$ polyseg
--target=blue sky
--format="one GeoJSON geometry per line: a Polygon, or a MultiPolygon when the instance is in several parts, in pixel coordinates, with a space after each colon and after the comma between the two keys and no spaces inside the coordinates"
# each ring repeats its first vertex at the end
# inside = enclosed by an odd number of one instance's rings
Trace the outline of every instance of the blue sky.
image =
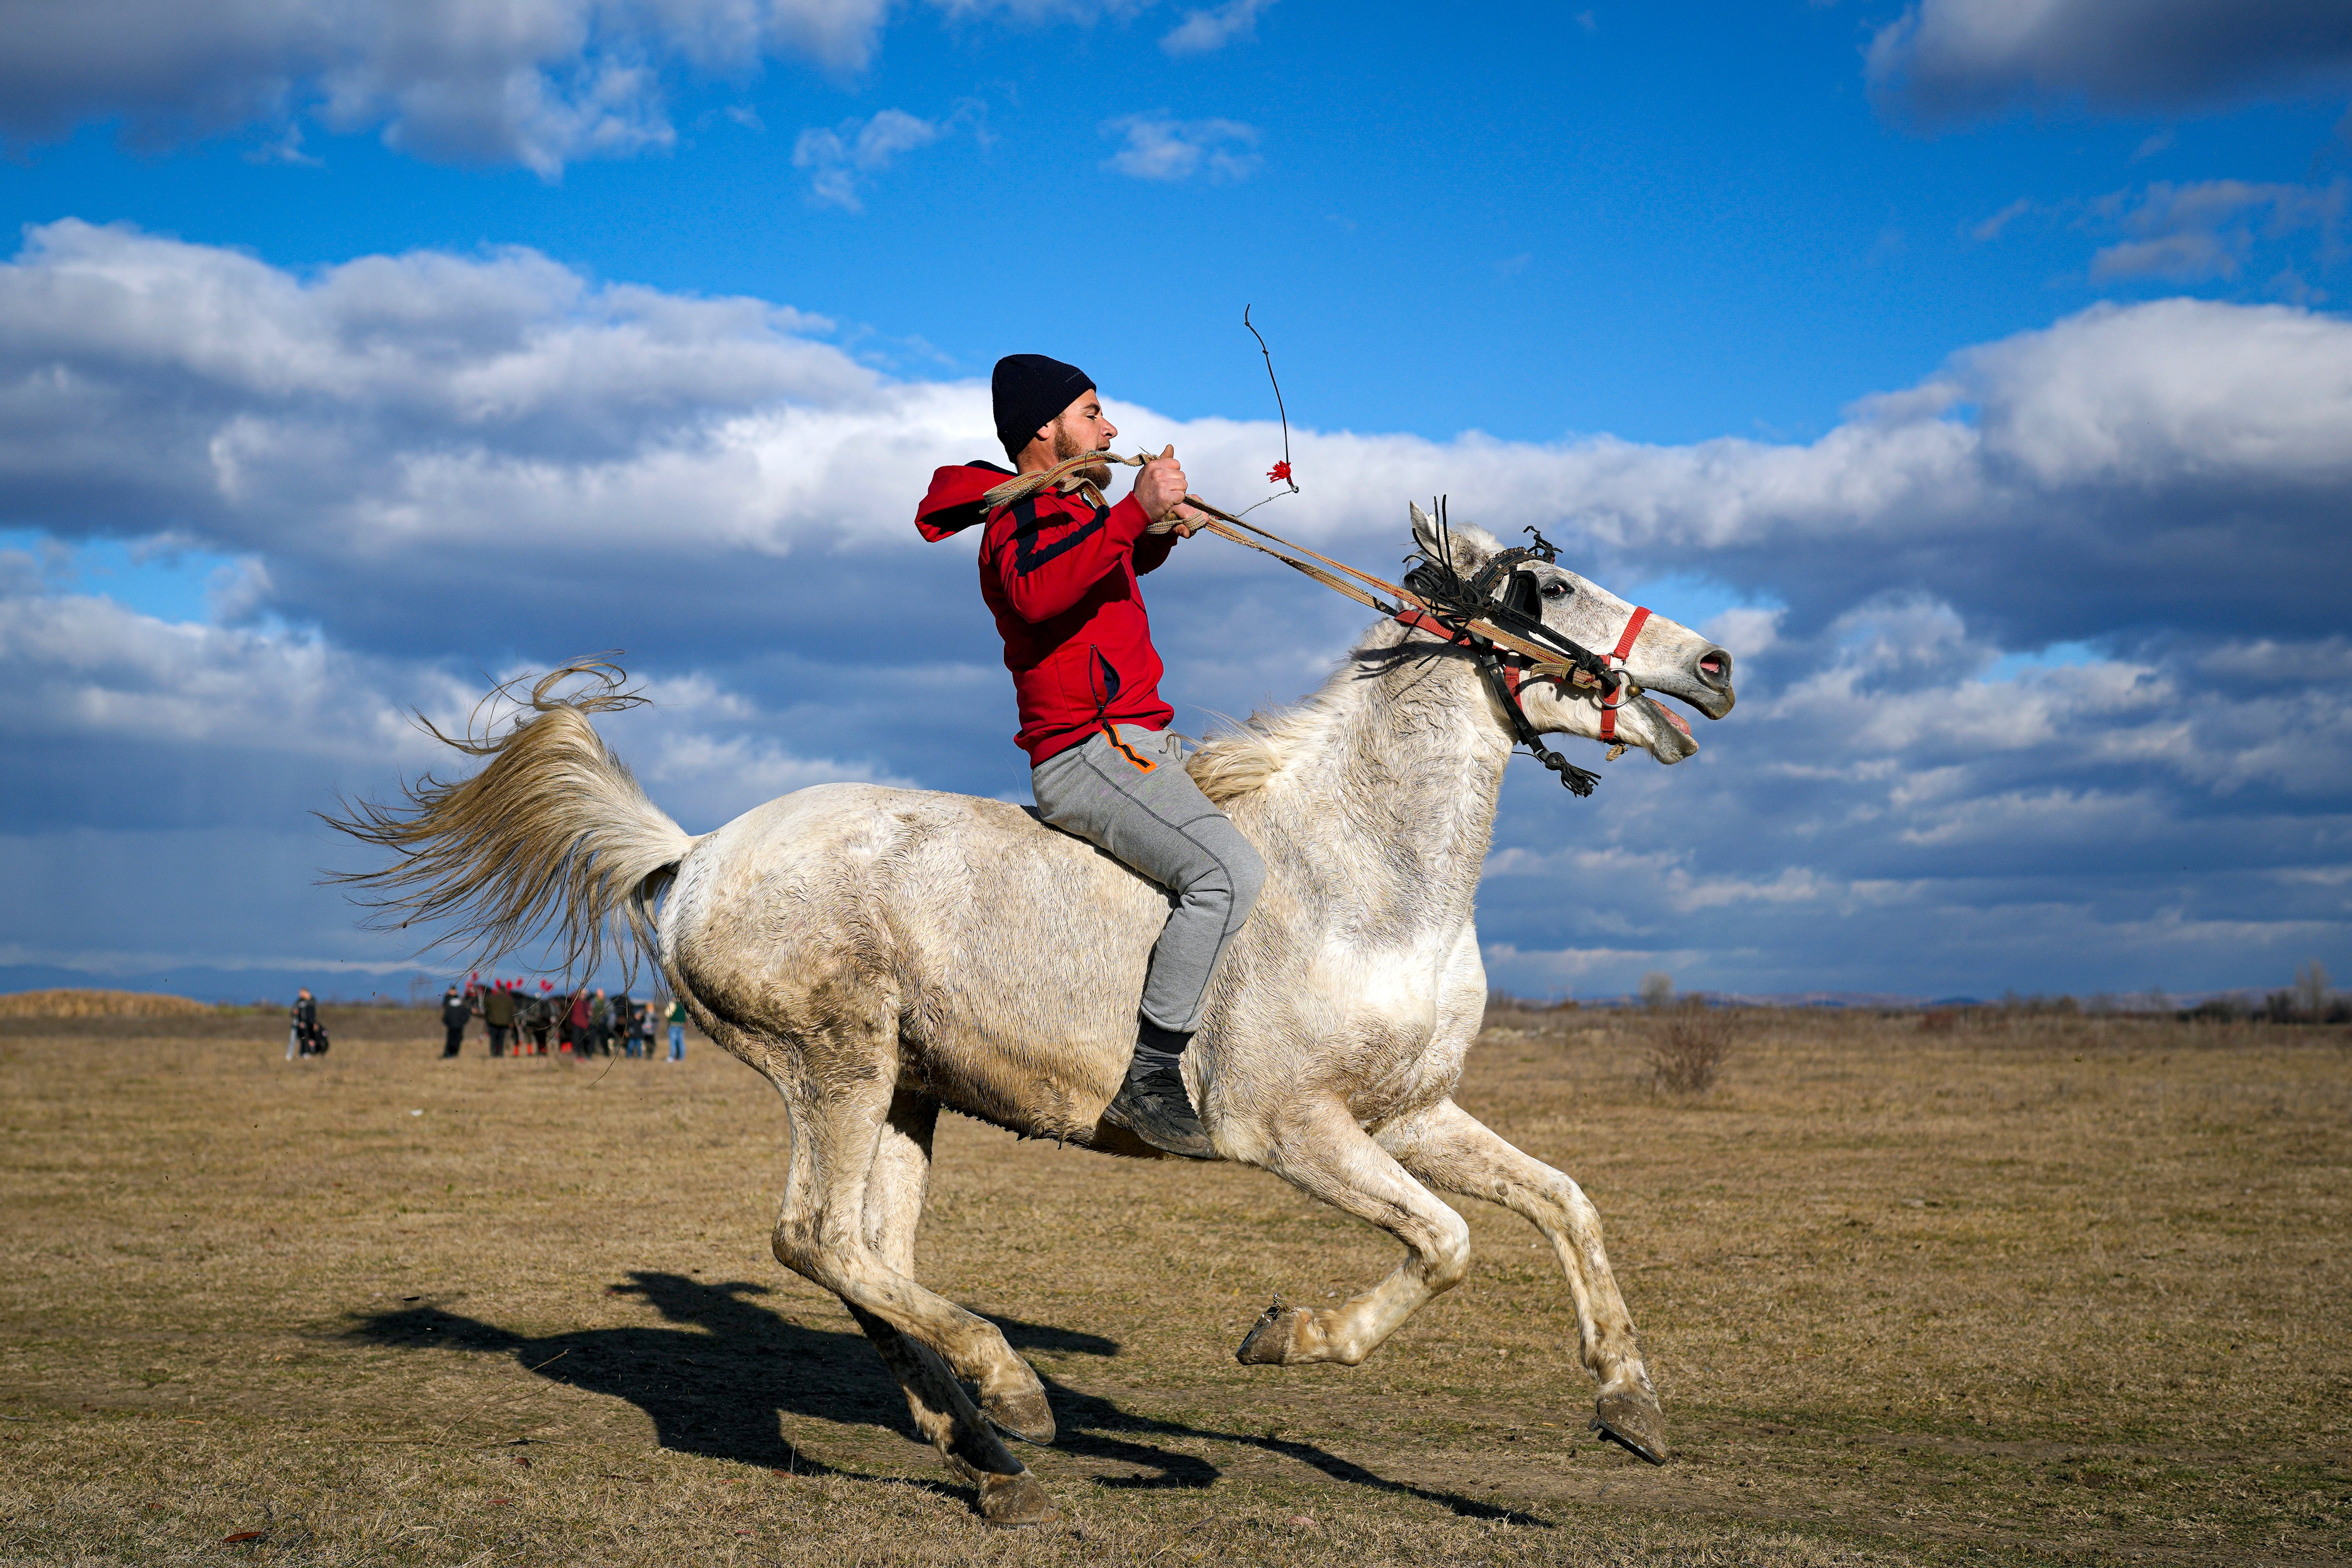
{"type": "MultiPolygon", "coordinates": [[[[696,295],[748,293],[829,317],[858,357],[908,376],[983,375],[1006,342],[1034,336],[1040,310],[1103,317],[1062,346],[1124,394],[1179,418],[1259,412],[1257,363],[1235,346],[1241,301],[1276,326],[1300,417],[1319,426],[1544,440],[1600,430],[1639,440],[1818,437],[1856,395],[1919,380],[1957,347],[2040,324],[2094,301],[2176,292],[2177,276],[2090,278],[2092,260],[2128,226],[2093,209],[2111,197],[2136,210],[2151,186],[2221,181],[2325,187],[2347,169],[2340,94],[2197,113],[2028,111],[1925,135],[1894,128],[1864,81],[1863,50],[1897,8],[1804,4],[1503,11],[1476,29],[1425,6],[1324,9],[1284,0],[1215,52],[1171,56],[1159,46],[1179,16],[1166,5],[1024,21],[1001,10],[898,12],[861,72],[771,58],[732,80],[675,68],[662,100],[676,141],[631,156],[570,162],[551,179],[480,149],[463,163],[429,163],[383,146],[380,125],[339,135],[297,117],[301,163],[268,153],[287,140],[277,119],[201,142],[126,153],[119,122],[89,123],[61,145],[26,145],[5,185],[19,222],[113,217],[302,269],[374,252],[531,246],[592,275],[696,295]],[[802,135],[896,111],[927,122],[938,138],[846,180],[860,212],[811,198],[816,171],[793,164],[802,135]],[[1247,136],[1193,132],[1241,172],[1138,182],[1109,167],[1131,119],[1246,127],[1247,136]]],[[[2261,300],[2325,284],[2316,226],[2270,235],[2264,212],[2234,276],[2198,279],[2200,294],[2261,300]]]]}
{"type": "MultiPolygon", "coordinates": [[[[1623,991],[1654,967],[1702,989],[1987,993],[2277,984],[2308,957],[2351,971],[2344,505],[2352,499],[2352,330],[2343,321],[2352,21],[2319,4],[1982,0],[1449,12],[1368,6],[493,0],[213,16],[128,0],[102,13],[0,3],[0,196],[24,237],[0,279],[0,593],[11,820],[0,860],[50,895],[0,927],[0,984],[89,978],[235,992],[314,973],[382,973],[405,955],[308,882],[338,852],[301,814],[433,760],[397,723],[404,703],[451,714],[489,677],[620,646],[664,704],[621,727],[657,798],[697,830],[785,787],[845,776],[1019,795],[1008,690],[959,546],[919,547],[904,523],[931,463],[989,455],[982,378],[1000,353],[1043,349],[1087,366],[1138,438],[1178,441],[1205,494],[1253,501],[1280,443],[1244,303],[1277,353],[1305,486],[1285,523],[1373,566],[1402,552],[1403,501],[1438,489],[1501,529],[1538,522],[1590,573],[1721,637],[1742,661],[1742,705],[1679,770],[1619,765],[1593,804],[1515,777],[1481,908],[1495,981],[1535,993],[1623,991]]],[[[1152,585],[1181,727],[1306,691],[1348,643],[1353,612],[1249,563],[1189,556],[1152,585]]]]}

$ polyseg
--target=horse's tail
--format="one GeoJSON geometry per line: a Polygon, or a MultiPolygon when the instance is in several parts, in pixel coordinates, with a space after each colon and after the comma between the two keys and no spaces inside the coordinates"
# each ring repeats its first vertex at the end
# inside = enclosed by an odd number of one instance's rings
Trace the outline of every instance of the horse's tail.
{"type": "Polygon", "coordinates": [[[332,876],[331,880],[367,890],[359,900],[379,910],[374,926],[401,928],[426,921],[445,927],[433,943],[464,945],[484,962],[542,937],[562,951],[567,973],[592,975],[611,942],[632,969],[639,943],[650,951],[655,936],[650,903],[696,840],[648,800],[626,766],[604,744],[588,715],[640,704],[616,665],[595,659],[576,661],[520,689],[528,676],[497,689],[457,737],[419,718],[427,731],[459,752],[489,759],[478,773],[458,782],[441,782],[428,774],[403,789],[401,801],[346,803],[347,816],[323,818],[331,826],[399,857],[384,869],[332,876]],[[500,700],[527,703],[530,710],[499,734],[484,714],[500,700]],[[614,942],[614,916],[625,918],[635,941],[614,942]],[[550,694],[573,679],[590,683],[568,697],[550,694]]]}

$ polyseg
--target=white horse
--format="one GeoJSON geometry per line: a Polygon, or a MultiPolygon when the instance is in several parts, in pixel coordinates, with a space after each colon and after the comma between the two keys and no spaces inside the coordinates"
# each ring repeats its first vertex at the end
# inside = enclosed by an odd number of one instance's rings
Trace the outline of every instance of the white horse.
{"type": "MultiPolygon", "coordinates": [[[[1049,1443],[1055,1428],[1042,1384],[994,1326],[916,1282],[913,1249],[941,1106],[1022,1132],[1138,1157],[1155,1152],[1101,1118],[1129,1058],[1148,956],[1167,912],[1166,894],[1090,846],[999,801],[856,784],[813,787],[768,803],[698,839],[652,805],[585,717],[631,699],[609,691],[551,699],[552,677],[533,691],[533,711],[501,735],[450,742],[489,762],[469,781],[419,785],[404,806],[366,809],[345,827],[403,852],[399,865],[364,877],[412,918],[450,917],[500,947],[551,925],[592,965],[612,921],[626,918],[701,1029],[775,1084],[793,1142],[772,1251],[782,1265],[839,1296],[902,1384],[918,1426],[977,1491],[983,1517],[1006,1525],[1052,1518],[1046,1494],[996,1434],[1049,1443]]],[[[1451,1100],[1487,994],[1472,910],[1514,731],[1465,649],[1383,621],[1315,696],[1200,748],[1190,770],[1265,856],[1265,889],[1217,972],[1184,1078],[1219,1155],[1262,1168],[1398,1238],[1406,1256],[1389,1276],[1335,1308],[1269,1307],[1236,1352],[1244,1363],[1361,1363],[1421,1305],[1464,1278],[1467,1226],[1431,1188],[1506,1205],[1549,1240],[1565,1271],[1601,1428],[1653,1462],[1665,1459],[1664,1423],[1589,1200],[1572,1179],[1517,1151],[1451,1100]]],[[[1633,679],[1718,717],[1733,706],[1730,657],[1688,629],[1653,614],[1624,655],[1633,679]]],[[[1570,572],[1536,563],[1545,625],[1589,647],[1615,647],[1633,607],[1570,572]]],[[[1519,697],[1535,730],[1598,738],[1601,709],[1591,692],[1535,681],[1519,697]]],[[[1619,709],[1615,736],[1670,764],[1697,750],[1682,721],[1639,695],[1619,709]]],[[[1475,527],[1441,536],[1414,508],[1415,536],[1467,577],[1501,547],[1475,527]]]]}

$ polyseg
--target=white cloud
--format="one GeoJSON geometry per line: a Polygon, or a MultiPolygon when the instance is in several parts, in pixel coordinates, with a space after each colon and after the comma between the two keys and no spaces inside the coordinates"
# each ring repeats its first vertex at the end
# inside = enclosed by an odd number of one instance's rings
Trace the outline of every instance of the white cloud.
{"type": "Polygon", "coordinates": [[[942,125],[889,108],[862,121],[852,119],[833,129],[813,128],[802,131],[793,151],[793,166],[811,171],[811,199],[856,213],[864,209],[857,194],[858,176],[884,171],[898,154],[932,143],[942,135],[942,125]]]}
{"type": "Polygon", "coordinates": [[[163,0],[61,5],[43,0],[0,0],[0,25],[10,43],[0,54],[0,131],[19,139],[56,138],[89,121],[121,115],[142,141],[311,119],[340,132],[379,128],[388,144],[438,160],[520,163],[552,178],[566,163],[668,145],[676,135],[666,116],[662,77],[672,68],[739,75],[776,56],[802,58],[841,72],[865,67],[889,11],[888,0],[405,0],[400,5],[351,5],[342,0],[241,0],[199,7],[163,0]]]}
{"type": "Polygon", "coordinates": [[[444,724],[461,721],[476,695],[471,684],[436,671],[403,668],[352,655],[317,638],[168,622],[130,611],[104,597],[17,592],[0,596],[0,666],[10,673],[0,697],[0,724],[8,733],[41,743],[94,740],[168,750],[195,745],[346,762],[438,763],[438,747],[415,729],[408,713],[419,708],[444,724]]]}
{"type": "Polygon", "coordinates": [[[2345,214],[2347,184],[2341,178],[2326,187],[2221,180],[2178,185],[2157,182],[2137,194],[2120,193],[2094,205],[2093,218],[2118,226],[2137,237],[2102,248],[2093,258],[2089,274],[2095,283],[2120,278],[2152,277],[2184,282],[2236,277],[2258,236],[2273,240],[2307,229],[2322,233],[2324,258],[2336,260],[2343,251],[2337,234],[2345,214]]]}
{"type": "Polygon", "coordinates": [[[2032,210],[2032,203],[2021,196],[1975,226],[1970,231],[1970,237],[1981,243],[1995,240],[2012,221],[2032,210]]]}
{"type": "Polygon", "coordinates": [[[1256,17],[1275,0],[1227,0],[1226,4],[1211,8],[1188,10],[1180,24],[1160,38],[1160,47],[1171,56],[1179,57],[1213,52],[1237,38],[1254,37],[1256,17]]]}
{"type": "MultiPolygon", "coordinates": [[[[209,536],[273,545],[327,523],[348,541],[478,537],[488,505],[525,521],[551,501],[581,512],[545,520],[552,536],[605,524],[632,530],[663,518],[646,487],[670,481],[686,460],[694,486],[756,478],[740,421],[746,413],[814,403],[843,414],[873,398],[880,382],[837,350],[807,338],[823,321],[756,300],[695,299],[592,282],[530,252],[367,258],[301,279],[232,252],[68,221],[32,231],[23,254],[0,270],[0,487],[9,515],[37,513],[60,525],[74,512],[107,531],[146,533],[177,513],[202,520],[209,536]],[[137,463],[124,463],[123,439],[145,444],[137,463]]],[[[723,532],[752,525],[732,508],[710,521],[723,532]]]]}
{"type": "MultiPolygon", "coordinates": [[[[68,221],[34,230],[0,283],[0,516],[68,535],[144,536],[177,525],[207,549],[260,556],[282,588],[289,562],[385,560],[435,545],[628,552],[646,542],[765,552],[913,547],[907,510],[929,467],[986,452],[986,389],[974,383],[890,382],[814,338],[824,321],[763,300],[688,298],[591,280],[530,252],[366,258],[300,278],[234,252],[68,221]]],[[[1290,524],[1311,540],[1389,542],[1402,497],[1449,489],[1470,514],[1507,532],[1534,522],[1583,550],[1665,563],[1713,555],[1753,574],[1769,552],[1798,550],[1823,592],[1867,596],[1933,561],[1939,589],[1969,615],[2034,614],[2053,598],[2109,627],[2147,591],[2177,606],[2259,589],[2273,605],[2313,605],[2335,544],[2298,539],[2296,517],[2352,483],[2352,324],[2305,310],[2177,300],[2092,310],[1964,353],[1917,388],[1863,404],[1846,423],[1805,447],[1732,438],[1659,447],[1600,437],[1559,445],[1297,431],[1293,452],[1313,491],[1290,524]],[[2004,576],[1993,563],[2027,546],[2057,559],[2101,560],[2100,573],[2067,587],[2004,576]],[[2283,585],[2249,568],[2266,548],[2294,548],[2306,571],[2283,585]]],[[[1117,416],[1143,439],[1177,439],[1205,494],[1259,497],[1273,432],[1255,423],[1170,420],[1116,397],[1117,416]]]]}
{"type": "Polygon", "coordinates": [[[2179,281],[2200,281],[2235,276],[2239,269],[2242,253],[2222,237],[2206,229],[2162,235],[2153,239],[2123,242],[2104,247],[2094,256],[2090,268],[2090,279],[2096,284],[2121,279],[2146,277],[2179,281]]]}
{"type": "Polygon", "coordinates": [[[2135,307],[2097,306],[2043,331],[2020,334],[1960,356],[1964,375],[1981,402],[1987,470],[2019,465],[2050,488],[2108,481],[2146,493],[2169,481],[2242,479],[2264,489],[2340,485],[2352,479],[2352,449],[2340,437],[2352,425],[2352,322],[2289,307],[2242,307],[2177,299],[2135,307]]]}
{"type": "MultiPolygon", "coordinates": [[[[2290,264],[2272,283],[2269,293],[2302,304],[2309,295],[2295,265],[2331,268],[2348,254],[2342,233],[2349,185],[2341,176],[2326,186],[2220,180],[2179,184],[2158,182],[2087,201],[2068,201],[2039,208],[2043,217],[2071,213],[2074,228],[2114,238],[2095,251],[2087,273],[2094,285],[2144,279],[2191,283],[2240,278],[2265,253],[2264,267],[2284,258],[2290,264]]],[[[2036,204],[2022,196],[1969,228],[1969,237],[1981,244],[1997,240],[2015,221],[2037,211],[2036,204]]]]}
{"type": "MultiPolygon", "coordinates": [[[[401,717],[411,703],[453,719],[489,676],[595,647],[626,646],[665,704],[613,727],[663,805],[697,827],[805,782],[856,777],[1017,795],[1010,701],[964,544],[919,545],[908,521],[931,467],[990,454],[985,386],[885,378],[821,340],[826,324],[782,305],[602,284],[530,252],[367,258],[299,275],[222,249],[68,222],[35,230],[0,273],[0,522],[68,542],[170,538],[218,588],[215,625],[173,625],[59,586],[58,562],[0,552],[0,773],[20,831],[176,831],[280,820],[431,754],[401,717]]],[[[1595,803],[1516,783],[1484,902],[1499,979],[1717,963],[1752,990],[1832,984],[1801,965],[1945,964],[1937,990],[2013,983],[2032,963],[2162,950],[2170,964],[2240,965],[2255,948],[2196,950],[2200,931],[2284,944],[2344,914],[2326,884],[2281,879],[2351,819],[2352,726],[2339,584],[2351,576],[2352,324],[2309,310],[2178,300],[2097,309],[1958,354],[1920,384],[1860,401],[1838,427],[1806,446],[1725,439],[1682,446],[1294,430],[1302,494],[1275,525],[1370,568],[1395,559],[1405,498],[1449,491],[1458,515],[1509,533],[1537,523],[1603,584],[1704,577],[1747,602],[1707,623],[1739,660],[1742,705],[1681,769],[1620,763],[1595,803]],[[2147,921],[2176,844],[2228,859],[2214,886],[2260,881],[2156,930],[2147,921]],[[2010,938],[1978,913],[2019,911],[2010,938]]],[[[1151,580],[1152,608],[1185,726],[1308,689],[1361,622],[1353,607],[1209,541],[1151,580]]],[[[1111,390],[1113,415],[1138,444],[1176,443],[1201,493],[1242,504],[1259,498],[1280,434],[1266,423],[1171,419],[1111,390]]],[[[196,951],[135,932],[76,936],[89,950],[196,951]]],[[[265,930],[254,952],[308,951],[265,930]]]]}
{"type": "Polygon", "coordinates": [[[1157,0],[930,0],[933,5],[952,17],[982,17],[1000,13],[1018,23],[1034,26],[1062,22],[1087,27],[1104,20],[1125,21],[1151,7],[1157,0]]]}
{"type": "Polygon", "coordinates": [[[1257,166],[1261,159],[1247,150],[1255,146],[1259,133],[1250,125],[1226,120],[1177,121],[1160,114],[1137,114],[1105,122],[1100,129],[1103,134],[1123,137],[1125,143],[1105,165],[1134,178],[1177,183],[1204,171],[1213,181],[1230,181],[1246,178],[1257,166]]]}
{"type": "Polygon", "coordinates": [[[1977,117],[2024,101],[2085,102],[2100,110],[2189,109],[2278,92],[2323,89],[2352,80],[2352,11],[2333,0],[1919,0],[1875,35],[1868,51],[1868,79],[1883,100],[1929,123],[1977,117]]]}
{"type": "MultiPolygon", "coordinates": [[[[419,712],[447,733],[462,731],[471,719],[502,721],[515,711],[509,703],[475,713],[487,685],[524,670],[456,671],[436,660],[361,656],[309,634],[163,621],[126,608],[103,596],[46,594],[19,577],[0,595],[0,731],[29,745],[98,747],[111,755],[152,759],[198,752],[215,757],[215,770],[302,765],[380,779],[390,770],[446,769],[454,758],[415,722],[419,712]]],[[[605,721],[606,731],[637,756],[640,774],[675,812],[711,826],[787,790],[844,780],[904,784],[912,782],[866,761],[800,756],[776,742],[777,714],[691,669],[661,681],[656,706],[605,721]]]]}

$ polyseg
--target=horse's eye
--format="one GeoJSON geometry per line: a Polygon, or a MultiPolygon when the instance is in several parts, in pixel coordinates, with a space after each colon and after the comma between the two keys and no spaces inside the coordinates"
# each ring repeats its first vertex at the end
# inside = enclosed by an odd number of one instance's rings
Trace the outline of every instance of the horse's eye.
{"type": "Polygon", "coordinates": [[[1545,584],[1541,591],[1545,598],[1559,598],[1570,595],[1573,592],[1572,586],[1566,582],[1555,581],[1545,584]]]}

